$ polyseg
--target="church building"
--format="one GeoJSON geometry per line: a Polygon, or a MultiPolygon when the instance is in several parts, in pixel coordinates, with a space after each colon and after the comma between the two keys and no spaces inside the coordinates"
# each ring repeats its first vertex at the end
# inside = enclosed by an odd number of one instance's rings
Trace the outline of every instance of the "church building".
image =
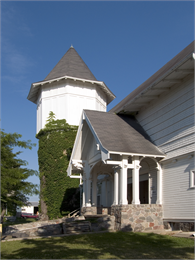
{"type": "Polygon", "coordinates": [[[115,217],[115,229],[138,231],[169,228],[177,228],[193,230],[195,215],[195,170],[194,159],[195,143],[194,110],[194,41],[108,112],[107,105],[116,97],[103,81],[98,81],[72,46],[43,81],[32,83],[28,98],[37,105],[37,133],[44,127],[50,111],[54,112],[57,119],[65,119],[71,125],[79,126],[67,172],[70,178],[81,178],[82,194],[81,214],[85,215],[108,214],[115,217]]]}
{"type": "Polygon", "coordinates": [[[115,230],[130,230],[137,231],[168,228],[194,231],[195,207],[195,176],[194,153],[195,149],[194,94],[194,41],[183,50],[108,112],[87,110],[83,110],[79,127],[67,172],[69,176],[81,173],[83,185],[83,200],[81,210],[84,215],[109,214],[115,217],[115,230]]]}

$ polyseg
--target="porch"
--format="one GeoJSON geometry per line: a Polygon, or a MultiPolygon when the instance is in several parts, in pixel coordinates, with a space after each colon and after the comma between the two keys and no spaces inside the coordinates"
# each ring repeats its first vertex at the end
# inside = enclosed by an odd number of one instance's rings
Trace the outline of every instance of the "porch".
{"type": "Polygon", "coordinates": [[[159,229],[163,229],[163,223],[162,218],[163,214],[162,209],[162,170],[157,159],[153,157],[125,156],[115,156],[116,161],[112,160],[108,161],[105,163],[101,161],[95,164],[91,167],[86,168],[86,162],[83,171],[83,184],[82,197],[83,195],[81,213],[84,215],[92,215],[101,214],[115,216],[115,230],[122,230],[137,231],[159,229]]]}

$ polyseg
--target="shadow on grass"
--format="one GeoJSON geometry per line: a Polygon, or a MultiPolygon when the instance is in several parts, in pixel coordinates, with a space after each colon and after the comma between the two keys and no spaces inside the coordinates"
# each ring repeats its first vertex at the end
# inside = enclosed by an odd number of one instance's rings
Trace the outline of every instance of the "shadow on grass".
{"type": "Polygon", "coordinates": [[[10,242],[4,242],[1,246],[3,259],[164,259],[190,259],[194,258],[194,241],[190,239],[164,236],[151,233],[149,234],[143,233],[121,232],[114,233],[103,233],[95,234],[75,235],[63,237],[43,238],[31,240],[26,240],[10,242]]]}

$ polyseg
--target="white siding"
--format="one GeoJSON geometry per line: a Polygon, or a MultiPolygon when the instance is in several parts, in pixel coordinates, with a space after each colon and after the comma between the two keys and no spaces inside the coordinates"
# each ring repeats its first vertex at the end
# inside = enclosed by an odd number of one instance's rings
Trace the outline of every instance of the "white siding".
{"type": "Polygon", "coordinates": [[[104,111],[106,112],[107,101],[106,100],[106,96],[94,83],[94,85],[87,83],[80,83],[75,81],[73,86],[72,80],[65,82],[61,82],[48,84],[43,87],[42,88],[41,96],[38,101],[37,110],[37,132],[44,127],[48,118],[50,110],[56,114],[56,119],[65,119],[71,125],[79,125],[80,118],[82,113],[83,109],[88,109],[93,110],[104,111]],[[43,104],[41,108],[39,104],[43,104]]]}
{"type": "Polygon", "coordinates": [[[156,101],[152,103],[139,112],[137,119],[156,145],[167,155],[161,163],[163,171],[163,178],[162,182],[163,186],[163,202],[164,218],[177,219],[187,219],[195,217],[195,189],[190,188],[190,170],[194,169],[194,159],[190,159],[189,155],[195,151],[195,141],[194,110],[194,84],[193,79],[191,79],[170,91],[156,99],[156,101]]]}
{"type": "Polygon", "coordinates": [[[175,88],[165,95],[159,98],[153,103],[139,112],[137,119],[142,126],[154,142],[163,152],[167,154],[166,159],[170,158],[194,151],[195,149],[195,138],[194,134],[195,130],[194,123],[194,87],[193,82],[194,81],[190,80],[175,88]]]}
{"type": "Polygon", "coordinates": [[[194,169],[194,158],[189,158],[191,156],[188,155],[180,157],[176,160],[170,160],[166,162],[162,163],[163,173],[163,200],[164,218],[182,218],[186,219],[195,217],[195,189],[190,187],[190,170],[194,169]]]}

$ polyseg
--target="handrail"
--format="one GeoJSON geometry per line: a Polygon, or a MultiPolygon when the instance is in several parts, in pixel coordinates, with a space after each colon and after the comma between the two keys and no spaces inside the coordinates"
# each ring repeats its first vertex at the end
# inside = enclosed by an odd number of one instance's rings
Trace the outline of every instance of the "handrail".
{"type": "Polygon", "coordinates": [[[79,212],[80,212],[80,208],[77,209],[73,211],[68,214],[68,217],[71,217],[71,214],[73,214],[72,216],[73,216],[79,212]],[[74,213],[74,214],[73,214],[74,213]]]}

